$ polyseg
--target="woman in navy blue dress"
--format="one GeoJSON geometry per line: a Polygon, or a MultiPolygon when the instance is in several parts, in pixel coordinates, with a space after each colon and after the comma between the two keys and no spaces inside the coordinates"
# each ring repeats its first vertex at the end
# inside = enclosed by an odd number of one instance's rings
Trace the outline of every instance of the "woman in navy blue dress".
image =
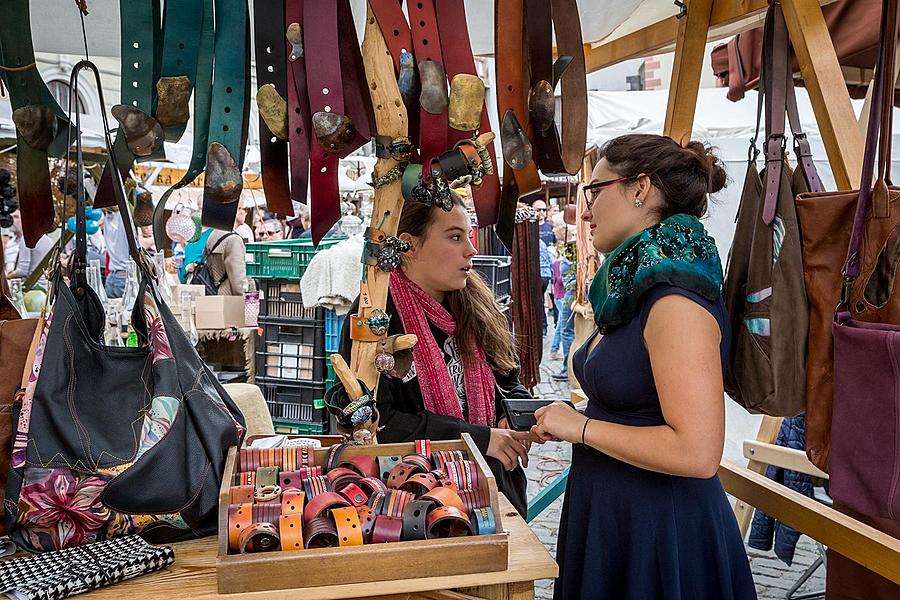
{"type": "Polygon", "coordinates": [[[556,599],[665,600],[755,600],[755,587],[736,521],[716,472],[724,446],[724,404],[723,377],[729,334],[722,295],[722,270],[715,244],[698,219],[706,213],[708,195],[725,186],[725,173],[719,160],[697,141],[684,146],[661,135],[631,135],[610,140],[601,150],[601,157],[583,194],[595,248],[606,256],[589,292],[598,329],[573,356],[573,371],[590,401],[583,415],[558,402],[538,410],[534,435],[540,440],[566,440],[574,445],[558,543],[559,578],[554,589],[556,599]]]}

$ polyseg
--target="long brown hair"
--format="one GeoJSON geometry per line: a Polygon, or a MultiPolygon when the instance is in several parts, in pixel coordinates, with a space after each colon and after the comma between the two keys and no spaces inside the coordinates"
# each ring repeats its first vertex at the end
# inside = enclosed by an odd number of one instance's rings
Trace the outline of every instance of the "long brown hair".
{"type": "MultiPolygon", "coordinates": [[[[469,340],[473,339],[479,345],[492,369],[505,374],[518,367],[518,361],[513,346],[507,320],[499,311],[492,291],[484,279],[473,269],[469,274],[467,285],[462,289],[445,293],[449,310],[457,324],[457,336],[460,350],[467,360],[474,358],[466,355],[469,340]]],[[[397,235],[405,233],[417,238],[424,240],[439,208],[435,206],[416,202],[405,202],[400,219],[397,235]]],[[[453,206],[464,206],[462,199],[456,194],[452,192],[453,206]]]]}

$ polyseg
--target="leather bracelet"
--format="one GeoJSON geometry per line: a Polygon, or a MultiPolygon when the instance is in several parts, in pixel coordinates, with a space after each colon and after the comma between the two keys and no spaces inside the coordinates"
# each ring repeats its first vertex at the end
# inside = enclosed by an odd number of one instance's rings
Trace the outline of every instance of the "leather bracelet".
{"type": "Polygon", "coordinates": [[[431,441],[426,439],[420,440],[415,440],[415,453],[423,456],[427,458],[432,455],[431,446],[431,441]]]}
{"type": "Polygon", "coordinates": [[[355,483],[350,483],[339,492],[340,495],[345,498],[355,507],[366,506],[368,499],[368,497],[364,491],[355,483]]]}
{"type": "Polygon", "coordinates": [[[446,463],[446,467],[449,477],[456,482],[459,489],[472,489],[478,487],[478,480],[477,469],[472,461],[459,461],[457,462],[446,463]]]}
{"type": "Polygon", "coordinates": [[[372,536],[374,528],[376,516],[375,512],[366,506],[357,507],[357,511],[363,536],[364,543],[372,543],[372,536]]]}
{"type": "Polygon", "coordinates": [[[346,444],[337,444],[327,448],[322,467],[325,474],[340,464],[340,457],[344,451],[349,446],[346,444]]]}
{"type": "Polygon", "coordinates": [[[355,483],[361,480],[361,476],[356,471],[343,467],[336,467],[330,470],[329,470],[326,476],[330,483],[333,491],[339,492],[351,483],[355,483]]]}
{"type": "Polygon", "coordinates": [[[379,456],[377,459],[380,477],[382,481],[387,481],[393,469],[402,462],[400,456],[379,456]]]}
{"type": "Polygon", "coordinates": [[[304,547],[308,549],[313,548],[320,548],[333,547],[338,545],[338,537],[336,528],[333,521],[330,517],[318,517],[306,522],[304,526],[304,547]]]}
{"type": "Polygon", "coordinates": [[[373,511],[377,515],[383,514],[382,509],[383,503],[385,498],[387,494],[387,490],[383,491],[378,491],[371,495],[367,503],[367,504],[373,511]]]}
{"type": "Polygon", "coordinates": [[[356,507],[332,509],[332,518],[334,519],[338,536],[338,542],[340,546],[356,546],[363,545],[364,541],[363,534],[358,513],[356,507]]]}
{"type": "Polygon", "coordinates": [[[375,477],[365,477],[356,484],[362,488],[365,493],[366,491],[370,499],[376,492],[384,492],[388,489],[384,482],[375,477]]]}
{"type": "Polygon", "coordinates": [[[431,461],[426,455],[416,454],[408,454],[401,459],[403,463],[414,466],[417,472],[428,473],[432,468],[431,461]]]}
{"type": "Polygon", "coordinates": [[[399,489],[406,481],[410,477],[417,471],[417,467],[406,463],[401,463],[392,470],[386,481],[387,487],[393,489],[399,489]]]}
{"type": "Polygon", "coordinates": [[[426,539],[426,520],[429,510],[433,505],[430,501],[424,500],[415,500],[407,504],[404,509],[402,516],[403,523],[402,538],[405,541],[426,539]]]}
{"type": "Polygon", "coordinates": [[[244,471],[237,474],[235,484],[238,485],[245,485],[255,487],[255,471],[244,471]]]}
{"type": "Polygon", "coordinates": [[[458,492],[459,495],[465,507],[466,513],[471,513],[476,510],[487,506],[487,503],[483,495],[480,490],[474,489],[476,490],[463,490],[458,492]]]}
{"type": "Polygon", "coordinates": [[[330,509],[350,506],[350,504],[345,498],[334,492],[326,492],[309,500],[303,512],[304,522],[308,523],[314,519],[320,517],[330,509]]]}
{"type": "Polygon", "coordinates": [[[283,490],[281,501],[282,508],[280,513],[283,515],[302,514],[305,503],[305,492],[295,489],[283,490]]]}
{"type": "Polygon", "coordinates": [[[473,534],[472,524],[468,516],[464,511],[452,506],[442,506],[429,511],[426,521],[427,535],[428,539],[454,537],[460,537],[473,534]]]}
{"type": "Polygon", "coordinates": [[[372,544],[380,543],[395,542],[402,540],[403,522],[402,518],[393,517],[382,515],[378,515],[375,520],[372,536],[372,544]]]}
{"type": "Polygon", "coordinates": [[[460,497],[456,492],[448,488],[440,487],[436,487],[427,494],[423,495],[420,499],[433,501],[439,507],[444,507],[448,506],[453,507],[463,512],[465,511],[465,506],[460,497]]]}
{"type": "Polygon", "coordinates": [[[228,544],[231,551],[238,552],[240,549],[240,535],[245,529],[249,528],[253,521],[253,506],[248,502],[243,504],[231,504],[228,509],[228,544]]]}
{"type": "Polygon", "coordinates": [[[440,485],[438,480],[433,473],[419,473],[412,476],[399,488],[410,493],[417,497],[427,493],[432,489],[440,485]]]}
{"type": "Polygon", "coordinates": [[[306,468],[310,468],[315,467],[314,453],[314,449],[310,447],[302,447],[298,449],[299,455],[299,467],[306,468]]]}
{"type": "Polygon", "coordinates": [[[254,486],[250,485],[236,485],[231,487],[230,494],[230,503],[235,504],[252,503],[254,496],[254,486]]]}
{"type": "Polygon", "coordinates": [[[298,470],[301,475],[302,479],[306,479],[314,477],[319,477],[324,475],[323,468],[320,466],[313,466],[311,467],[302,467],[298,470]]]}
{"type": "Polygon", "coordinates": [[[358,455],[342,462],[340,466],[343,466],[354,470],[363,477],[378,477],[379,473],[378,463],[374,457],[366,455],[358,455]]]}
{"type": "Polygon", "coordinates": [[[300,550],[304,548],[302,517],[300,514],[282,514],[279,519],[279,529],[281,548],[283,550],[300,550]]]}
{"type": "Polygon", "coordinates": [[[441,451],[432,452],[432,459],[435,469],[439,469],[446,470],[446,463],[459,461],[468,460],[467,452],[460,450],[443,450],[441,451]]]}
{"type": "Polygon", "coordinates": [[[258,487],[255,489],[254,498],[255,502],[260,503],[266,503],[279,501],[281,497],[282,493],[280,486],[276,485],[267,485],[262,487],[258,487]]]}
{"type": "Polygon", "coordinates": [[[297,447],[284,447],[279,450],[281,450],[281,459],[277,466],[280,466],[281,472],[292,472],[296,470],[297,466],[296,467],[297,447]]]}
{"type": "Polygon", "coordinates": [[[476,509],[473,514],[475,518],[475,533],[478,535],[487,535],[497,533],[496,528],[496,522],[493,511],[490,507],[476,509]]]}
{"type": "Polygon", "coordinates": [[[300,471],[282,471],[279,476],[279,484],[283,490],[294,489],[302,489],[303,485],[303,478],[300,471]]]}
{"type": "Polygon", "coordinates": [[[280,537],[277,527],[271,523],[267,522],[254,523],[240,534],[239,547],[241,553],[250,553],[274,551],[280,549],[280,537]]]}
{"type": "Polygon", "coordinates": [[[330,480],[328,480],[326,476],[317,476],[304,479],[303,484],[307,499],[310,500],[324,493],[332,492],[330,480]]]}
{"type": "Polygon", "coordinates": [[[256,470],[255,482],[255,486],[257,489],[268,486],[278,485],[279,481],[278,475],[279,471],[277,467],[268,466],[270,467],[261,467],[256,470]]]}
{"type": "Polygon", "coordinates": [[[388,508],[388,516],[402,517],[403,511],[409,503],[415,500],[415,497],[411,493],[400,490],[389,490],[390,501],[388,508]]]}
{"type": "Polygon", "coordinates": [[[266,522],[276,525],[281,514],[281,503],[257,503],[252,505],[253,523],[266,522]]]}

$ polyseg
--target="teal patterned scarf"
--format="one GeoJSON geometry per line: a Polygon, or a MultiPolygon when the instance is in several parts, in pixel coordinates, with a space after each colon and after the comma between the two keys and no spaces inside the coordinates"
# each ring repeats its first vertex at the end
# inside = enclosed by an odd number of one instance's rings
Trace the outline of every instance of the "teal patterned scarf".
{"type": "Polygon", "coordinates": [[[631,320],[637,312],[642,294],[657,284],[668,284],[689,290],[711,301],[715,301],[721,294],[723,280],[722,267],[715,242],[697,218],[684,214],[676,214],[630,238],[607,255],[591,284],[589,294],[595,321],[602,332],[631,320]]]}

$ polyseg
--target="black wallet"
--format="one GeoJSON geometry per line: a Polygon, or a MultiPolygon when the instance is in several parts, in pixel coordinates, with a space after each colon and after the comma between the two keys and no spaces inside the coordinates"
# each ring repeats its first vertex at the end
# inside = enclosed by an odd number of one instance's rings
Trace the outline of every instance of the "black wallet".
{"type": "MultiPolygon", "coordinates": [[[[505,398],[501,400],[507,416],[510,428],[516,431],[527,431],[537,423],[534,415],[535,411],[542,407],[552,403],[557,400],[539,399],[509,399],[505,398]]],[[[574,409],[574,405],[568,400],[561,400],[574,409]]]]}

